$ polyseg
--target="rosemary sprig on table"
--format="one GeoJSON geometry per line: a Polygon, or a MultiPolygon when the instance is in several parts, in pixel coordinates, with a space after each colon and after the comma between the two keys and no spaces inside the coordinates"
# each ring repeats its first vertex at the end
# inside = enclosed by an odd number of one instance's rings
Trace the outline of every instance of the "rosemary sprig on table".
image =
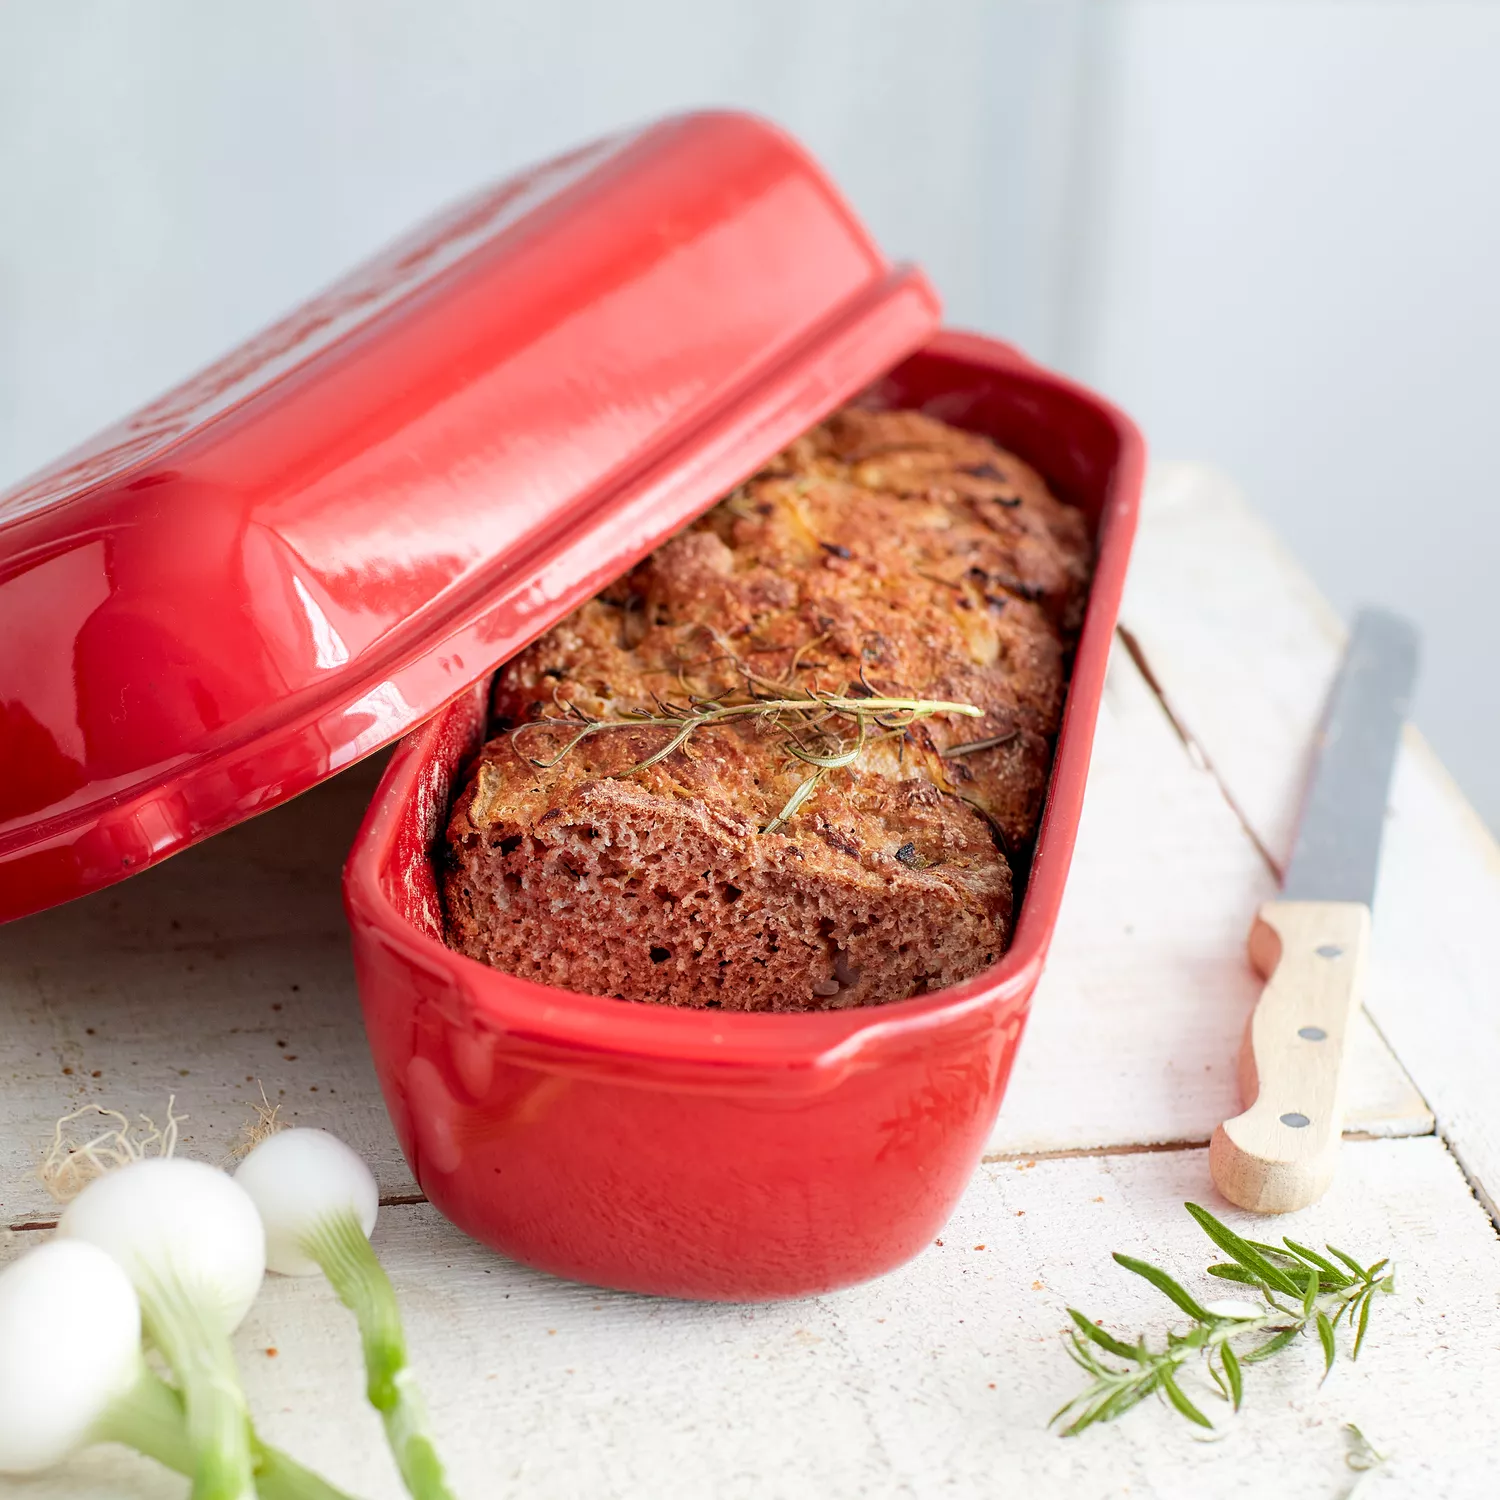
{"type": "Polygon", "coordinates": [[[871,726],[883,733],[902,733],[916,721],[943,713],[982,718],[982,709],[967,703],[901,697],[836,695],[815,688],[799,689],[784,686],[786,696],[772,697],[757,695],[752,681],[749,695],[727,694],[717,698],[689,697],[686,704],[657,698],[655,710],[628,710],[616,719],[593,718],[570,700],[558,700],[565,713],[528,721],[511,730],[511,741],[520,755],[538,769],[552,769],[584,741],[605,731],[659,727],[672,731],[658,750],[614,775],[623,778],[653,766],[684,746],[699,729],[747,719],[764,719],[782,731],[784,751],[815,769],[798,786],[787,803],[762,831],[775,832],[794,816],[830,771],[854,764],[868,743],[871,726]],[[541,729],[554,730],[571,727],[573,734],[549,760],[526,755],[518,742],[521,735],[541,729]],[[835,730],[852,724],[857,731],[852,745],[835,730]]]}
{"type": "Polygon", "coordinates": [[[1075,1436],[1094,1424],[1116,1419],[1150,1395],[1157,1394],[1191,1422],[1211,1430],[1213,1424],[1183,1390],[1178,1378],[1186,1364],[1203,1362],[1219,1394],[1237,1412],[1243,1400],[1243,1367],[1274,1356],[1311,1328],[1323,1348],[1325,1379],[1337,1358],[1336,1330],[1341,1319],[1353,1333],[1352,1359],[1357,1359],[1365,1338],[1374,1296],[1395,1290],[1384,1258],[1367,1268],[1330,1244],[1327,1257],[1286,1237],[1279,1246],[1244,1239],[1200,1206],[1188,1202],[1185,1209],[1229,1260],[1206,1268],[1209,1275],[1255,1289],[1268,1305],[1264,1313],[1249,1303],[1200,1302],[1163,1269],[1117,1252],[1114,1261],[1151,1283],[1191,1320],[1188,1332],[1168,1331],[1162,1348],[1151,1349],[1144,1334],[1131,1344],[1108,1333],[1076,1309],[1067,1309],[1075,1327],[1067,1333],[1067,1353],[1093,1378],[1090,1387],[1055,1413],[1052,1424],[1070,1417],[1060,1435],[1075,1436]],[[1235,1342],[1254,1339],[1250,1347],[1236,1349],[1235,1342]]]}

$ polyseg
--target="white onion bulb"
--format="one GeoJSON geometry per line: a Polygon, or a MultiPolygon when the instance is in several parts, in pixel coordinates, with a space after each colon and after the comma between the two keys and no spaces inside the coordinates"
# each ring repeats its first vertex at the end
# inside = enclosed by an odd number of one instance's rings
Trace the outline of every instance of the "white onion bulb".
{"type": "Polygon", "coordinates": [[[58,1235],[84,1240],[106,1251],[116,1260],[144,1296],[150,1284],[174,1277],[204,1312],[214,1311],[227,1334],[240,1324],[258,1292],[265,1270],[265,1235],[254,1203],[225,1172],[200,1162],[174,1157],[143,1160],[110,1172],[89,1184],[61,1215],[58,1235]]]}
{"type": "Polygon", "coordinates": [[[318,1129],[294,1128],[274,1134],[255,1147],[236,1170],[235,1181],[253,1200],[265,1227],[267,1267],[276,1273],[301,1276],[318,1274],[322,1268],[304,1247],[305,1238],[332,1213],[351,1211],[367,1239],[374,1227],[378,1212],[378,1188],[374,1177],[361,1157],[333,1134],[318,1129]]]}
{"type": "Polygon", "coordinates": [[[82,1241],[52,1240],[25,1254],[0,1275],[0,1473],[32,1473],[58,1463],[89,1441],[92,1429],[136,1382],[142,1370],[140,1309],[136,1293],[123,1269],[105,1251],[82,1241]]]}

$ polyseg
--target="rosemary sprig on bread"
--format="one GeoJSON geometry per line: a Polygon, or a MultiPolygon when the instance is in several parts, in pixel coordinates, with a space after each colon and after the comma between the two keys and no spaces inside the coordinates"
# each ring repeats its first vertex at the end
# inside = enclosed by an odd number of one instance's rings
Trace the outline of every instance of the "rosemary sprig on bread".
{"type": "Polygon", "coordinates": [[[657,699],[657,712],[626,710],[619,718],[594,718],[567,699],[565,713],[529,721],[510,730],[511,742],[530,764],[542,770],[553,769],[586,739],[609,730],[661,727],[672,731],[658,750],[613,775],[623,778],[651,767],[683,747],[699,729],[746,719],[762,719],[784,731],[783,750],[815,769],[782,810],[762,831],[773,832],[789,821],[827,771],[854,765],[865,746],[871,724],[883,733],[902,733],[918,720],[945,713],[981,718],[982,710],[971,704],[950,701],[876,696],[837,696],[811,687],[786,698],[749,697],[735,701],[691,698],[687,704],[657,699]],[[572,736],[547,760],[526,754],[517,743],[521,736],[537,730],[554,730],[560,727],[572,728],[572,736]],[[852,746],[829,731],[832,723],[855,725],[857,733],[852,746]],[[801,736],[811,735],[826,748],[810,749],[801,736]]]}

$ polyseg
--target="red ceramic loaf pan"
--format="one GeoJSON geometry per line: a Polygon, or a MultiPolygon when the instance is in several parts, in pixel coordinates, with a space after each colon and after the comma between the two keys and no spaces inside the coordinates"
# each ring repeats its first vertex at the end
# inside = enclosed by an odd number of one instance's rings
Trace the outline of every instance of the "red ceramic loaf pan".
{"type": "Polygon", "coordinates": [[[1024,456],[1095,524],[1098,562],[1057,748],[1052,783],[1013,944],[999,965],[961,986],[877,1008],[810,1015],[678,1010],[553,990],[497,972],[444,946],[436,867],[452,788],[485,735],[487,684],[476,686],[407,738],[394,756],[350,857],[344,882],[360,991],[377,1073],[402,1146],[425,1195],[460,1228],[508,1255],[563,1276],[625,1290],[705,1299],[760,1300],[823,1292],[888,1272],[929,1244],[963,1192],[996,1116],[1055,924],[1083,803],[1090,749],[1137,511],[1144,455],[1135,427],[1099,399],[987,338],[943,332],[880,382],[880,396],[987,434],[1024,456]]]}
{"type": "Polygon", "coordinates": [[[530,168],[443,213],[230,354],[0,498],[0,922],[101,888],[295,795],[405,733],[346,868],[347,904],[372,1050],[398,1134],[424,1191],[461,1227],[518,1258],[565,1275],[629,1289],[711,1298],[769,1298],[828,1289],[880,1273],[917,1251],[953,1207],[994,1118],[1062,896],[1142,476],[1140,437],[1120,413],[999,344],[938,330],[938,299],[918,269],[890,264],[814,161],[776,127],[740,113],[708,112],[655,122],[530,168]],[[1011,952],[969,985],[874,1010],[809,1016],[673,1011],[548,990],[482,967],[443,946],[433,857],[455,775],[481,739],[488,679],[494,668],[688,521],[808,426],[889,370],[883,396],[992,434],[1028,458],[1096,524],[1099,559],[1039,842],[1011,952]]]}

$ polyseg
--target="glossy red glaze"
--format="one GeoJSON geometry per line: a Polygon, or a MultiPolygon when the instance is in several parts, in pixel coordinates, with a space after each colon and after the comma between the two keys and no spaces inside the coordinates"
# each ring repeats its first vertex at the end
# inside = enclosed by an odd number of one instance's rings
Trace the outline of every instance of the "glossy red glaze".
{"type": "MultiPolygon", "coordinates": [[[[1052,784],[1013,946],[998,966],[958,988],[869,1010],[808,1015],[754,1015],[641,1006],[545,988],[494,971],[444,946],[434,861],[454,779],[482,737],[486,695],[482,685],[455,702],[398,749],[352,852],[344,880],[360,991],[378,1075],[403,1148],[425,1194],[462,1229],[514,1257],[564,1276],[630,1290],[709,1299],[764,1299],[827,1291],[892,1269],[930,1242],[963,1192],[997,1112],[1056,920],[1082,806],[1091,744],[1137,511],[1145,454],[1131,422],[1088,393],[987,339],[944,333],[884,380],[887,396],[992,435],[1030,460],[1096,523],[1098,563],[1057,750],[1052,784]]],[[[806,427],[836,400],[809,399],[800,410],[806,427]]],[[[616,573],[643,548],[629,547],[599,570],[616,573]]]]}
{"type": "Polygon", "coordinates": [[[421,721],[646,551],[798,430],[806,417],[920,344],[936,324],[936,302],[918,272],[892,269],[806,154],[777,130],[747,116],[704,113],[601,142],[498,185],[431,223],[214,366],[0,500],[0,921],[110,883],[306,788],[421,721]]]}

